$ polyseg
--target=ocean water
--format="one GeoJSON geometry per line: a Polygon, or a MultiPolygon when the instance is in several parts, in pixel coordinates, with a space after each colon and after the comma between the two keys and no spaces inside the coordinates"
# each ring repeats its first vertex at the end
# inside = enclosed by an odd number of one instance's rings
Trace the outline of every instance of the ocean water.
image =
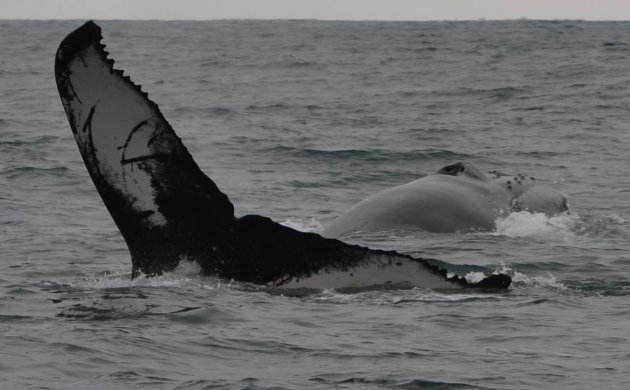
{"type": "Polygon", "coordinates": [[[630,70],[630,22],[527,21],[481,22],[324,22],[320,21],[100,22],[110,55],[159,105],[200,166],[234,202],[237,214],[260,213],[292,227],[316,232],[356,202],[380,190],[418,178],[451,163],[466,159],[486,171],[528,174],[568,196],[571,214],[553,218],[517,212],[500,221],[495,232],[477,233],[350,236],[350,241],[438,259],[451,271],[473,278],[499,270],[513,276],[513,286],[505,293],[440,293],[426,289],[341,292],[330,290],[301,295],[197,275],[190,263],[159,277],[130,280],[130,261],[126,246],[98,196],[83,165],[56,92],[53,71],[54,54],[61,39],[84,21],[0,21],[0,366],[0,389],[527,389],[531,388],[630,389],[630,226],[630,70]]]}

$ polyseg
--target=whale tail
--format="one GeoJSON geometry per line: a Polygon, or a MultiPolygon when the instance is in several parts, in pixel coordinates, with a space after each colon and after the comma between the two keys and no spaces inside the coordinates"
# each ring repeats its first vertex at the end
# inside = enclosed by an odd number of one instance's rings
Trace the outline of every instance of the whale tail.
{"type": "Polygon", "coordinates": [[[387,283],[389,269],[402,269],[402,264],[413,264],[424,277],[421,281],[428,287],[461,287],[508,288],[511,279],[505,275],[494,275],[477,284],[470,284],[463,278],[446,276],[446,272],[422,260],[393,252],[379,251],[324,238],[317,234],[300,232],[259,216],[235,217],[233,205],[210,178],[202,172],[155,103],[120,70],[113,68],[114,61],[108,58],[103,44],[100,27],[90,21],[69,34],[60,44],[55,61],[55,73],[58,90],[73,133],[85,164],[97,190],[125,240],[131,254],[134,277],[140,273],[159,274],[173,268],[184,258],[197,261],[205,274],[261,284],[285,285],[313,279],[316,275],[335,274],[338,284],[355,280],[347,277],[361,270],[379,276],[372,281],[387,283]]]}

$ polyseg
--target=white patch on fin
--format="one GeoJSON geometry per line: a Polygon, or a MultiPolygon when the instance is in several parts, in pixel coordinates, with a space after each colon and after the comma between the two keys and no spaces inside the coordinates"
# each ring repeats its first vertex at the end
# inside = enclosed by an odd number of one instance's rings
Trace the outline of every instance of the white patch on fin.
{"type": "Polygon", "coordinates": [[[373,258],[359,266],[345,271],[337,270],[330,272],[322,271],[301,279],[295,279],[282,284],[282,288],[307,288],[326,289],[359,288],[379,285],[396,284],[403,284],[407,283],[418,287],[434,289],[453,289],[455,283],[446,280],[443,276],[436,273],[420,262],[406,259],[397,259],[391,262],[391,257],[385,256],[374,256],[373,258]]]}

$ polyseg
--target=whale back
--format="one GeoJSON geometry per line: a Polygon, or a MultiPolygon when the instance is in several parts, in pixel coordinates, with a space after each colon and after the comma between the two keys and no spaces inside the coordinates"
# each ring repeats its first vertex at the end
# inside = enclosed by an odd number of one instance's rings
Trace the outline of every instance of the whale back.
{"type": "Polygon", "coordinates": [[[466,177],[473,180],[477,180],[481,182],[486,182],[489,180],[488,176],[471,163],[465,161],[461,161],[444,167],[437,171],[436,174],[440,175],[444,175],[460,177],[466,177]]]}
{"type": "Polygon", "coordinates": [[[470,162],[456,162],[440,169],[435,173],[402,185],[384,190],[364,199],[337,218],[324,231],[324,235],[330,237],[338,237],[357,232],[392,231],[400,230],[407,231],[419,230],[437,233],[450,233],[460,231],[481,230],[485,231],[495,229],[497,219],[515,211],[543,212],[549,216],[555,215],[568,210],[566,199],[562,194],[550,188],[537,186],[535,178],[520,174],[507,176],[496,172],[489,177],[470,162]]]}
{"type": "Polygon", "coordinates": [[[440,169],[435,173],[402,185],[384,190],[365,199],[352,207],[324,229],[324,235],[330,237],[339,237],[359,231],[421,230],[438,233],[475,230],[489,230],[495,227],[495,219],[508,210],[510,199],[503,186],[493,181],[470,162],[458,162],[440,169]]]}

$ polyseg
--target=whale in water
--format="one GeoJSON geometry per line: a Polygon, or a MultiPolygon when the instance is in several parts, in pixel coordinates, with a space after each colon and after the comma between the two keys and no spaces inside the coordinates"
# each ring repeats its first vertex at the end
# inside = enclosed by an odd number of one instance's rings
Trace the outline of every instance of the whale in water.
{"type": "Polygon", "coordinates": [[[327,237],[341,237],[348,234],[359,232],[420,230],[439,233],[451,233],[461,231],[486,231],[495,229],[497,219],[515,211],[528,211],[532,213],[543,213],[550,217],[568,211],[567,200],[562,194],[548,187],[537,185],[535,178],[520,174],[512,176],[496,174],[490,177],[468,162],[459,162],[440,169],[436,174],[429,175],[406,184],[384,190],[361,201],[339,217],[323,230],[323,235],[327,237]]]}
{"type": "Polygon", "coordinates": [[[300,232],[258,215],[235,216],[233,204],[212,180],[202,172],[155,103],[120,70],[116,69],[103,44],[100,27],[89,21],[71,33],[60,43],[55,60],[55,76],[59,94],[71,128],[84,162],[96,188],[128,246],[132,262],[132,278],[140,274],[155,275],[175,268],[182,259],[198,262],[202,274],[238,281],[270,286],[317,288],[367,287],[376,285],[401,284],[438,289],[454,289],[471,288],[504,289],[510,285],[511,277],[494,273],[475,283],[469,282],[464,277],[447,275],[446,271],[423,259],[391,251],[376,250],[349,244],[313,233],[300,232]]]}

